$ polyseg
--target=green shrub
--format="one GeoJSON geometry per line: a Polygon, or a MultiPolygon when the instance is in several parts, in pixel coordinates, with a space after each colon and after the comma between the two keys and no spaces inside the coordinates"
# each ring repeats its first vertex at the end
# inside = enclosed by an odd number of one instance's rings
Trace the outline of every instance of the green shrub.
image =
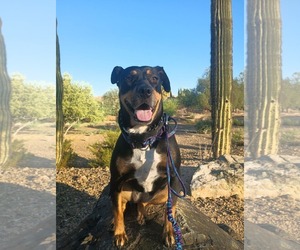
{"type": "Polygon", "coordinates": [[[280,136],[280,143],[281,145],[298,146],[300,145],[300,135],[298,131],[294,129],[292,130],[283,131],[280,136]]]}
{"type": "Polygon", "coordinates": [[[103,96],[101,102],[100,100],[101,108],[103,111],[105,116],[111,115],[112,116],[117,116],[120,108],[119,102],[119,98],[118,89],[114,89],[107,91],[103,96]]]}
{"type": "Polygon", "coordinates": [[[178,101],[180,106],[185,107],[197,107],[198,105],[197,96],[197,91],[194,89],[179,89],[178,92],[178,101]]]}
{"type": "Polygon", "coordinates": [[[281,124],[284,126],[300,126],[300,117],[294,116],[292,117],[282,117],[281,120],[281,124]]]}
{"type": "Polygon", "coordinates": [[[212,122],[209,118],[209,120],[201,120],[197,122],[195,126],[197,131],[202,134],[206,134],[211,133],[211,130],[212,122]]]}
{"type": "Polygon", "coordinates": [[[236,129],[234,130],[233,130],[231,142],[232,144],[232,146],[243,146],[244,144],[244,130],[242,129],[236,129]]]}
{"type": "Polygon", "coordinates": [[[32,154],[28,153],[24,146],[24,142],[21,140],[13,140],[11,144],[11,152],[10,157],[9,157],[7,162],[4,164],[3,168],[5,169],[13,167],[17,167],[22,160],[27,156],[29,156],[32,154]]]}
{"type": "Polygon", "coordinates": [[[231,125],[236,126],[244,126],[244,119],[238,118],[233,118],[233,124],[231,125]]]}
{"type": "Polygon", "coordinates": [[[177,99],[173,98],[169,98],[167,99],[163,102],[164,108],[164,112],[171,116],[174,116],[175,115],[177,110],[178,110],[178,103],[177,99]]]}
{"type": "Polygon", "coordinates": [[[56,166],[58,170],[64,168],[70,167],[74,161],[75,157],[79,156],[74,152],[74,151],[72,147],[72,141],[70,140],[64,140],[63,145],[62,154],[62,158],[59,164],[56,166]]]}
{"type": "Polygon", "coordinates": [[[119,131],[107,131],[105,135],[104,134],[105,138],[104,141],[100,143],[95,143],[89,146],[89,148],[94,156],[94,158],[90,159],[89,165],[92,167],[102,167],[104,168],[109,166],[112,153],[113,150],[120,133],[119,131]]]}

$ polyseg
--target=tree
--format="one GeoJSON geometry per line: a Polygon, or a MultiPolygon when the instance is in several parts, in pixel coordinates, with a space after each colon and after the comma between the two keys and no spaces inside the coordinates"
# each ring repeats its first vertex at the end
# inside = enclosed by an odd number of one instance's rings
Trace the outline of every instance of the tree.
{"type": "Polygon", "coordinates": [[[13,74],[11,80],[12,89],[11,104],[11,109],[12,115],[14,122],[31,122],[38,119],[55,118],[55,90],[53,86],[44,86],[36,84],[26,83],[24,75],[18,74],[13,74]]]}
{"type": "MultiPolygon", "coordinates": [[[[206,70],[204,74],[198,80],[196,88],[190,89],[179,89],[178,93],[178,97],[177,99],[179,103],[182,107],[187,107],[196,109],[205,110],[211,111],[211,99],[210,95],[211,91],[210,84],[210,70],[206,70]]],[[[232,85],[231,97],[232,105],[232,109],[235,110],[237,109],[242,110],[244,109],[244,73],[240,73],[238,77],[233,78],[232,85]]]]}
{"type": "Polygon", "coordinates": [[[103,113],[100,109],[100,104],[96,100],[93,95],[91,86],[85,84],[73,83],[71,75],[66,72],[63,76],[63,86],[64,90],[63,103],[63,107],[64,121],[67,123],[71,123],[67,129],[65,133],[66,134],[72,126],[81,121],[98,121],[103,119],[103,113]]]}
{"type": "Polygon", "coordinates": [[[0,18],[0,167],[3,167],[7,161],[9,156],[11,152],[11,118],[10,107],[11,85],[10,80],[8,76],[6,64],[6,52],[4,40],[1,29],[2,27],[2,22],[0,18]]]}
{"type": "Polygon", "coordinates": [[[280,101],[281,107],[283,110],[294,109],[300,109],[300,101],[299,97],[300,89],[300,73],[298,72],[297,72],[293,74],[291,78],[289,77],[286,78],[282,80],[282,91],[280,91],[280,101]]]}
{"type": "Polygon", "coordinates": [[[281,80],[282,76],[281,69],[281,28],[280,5],[280,0],[252,0],[247,2],[247,58],[246,81],[246,85],[248,120],[247,119],[249,141],[248,150],[249,155],[254,158],[264,155],[273,154],[277,154],[278,150],[279,140],[280,114],[280,103],[279,96],[281,85],[281,80]]]}
{"type": "Polygon", "coordinates": [[[210,99],[210,70],[208,69],[202,76],[202,77],[198,79],[196,90],[198,94],[198,104],[197,104],[200,108],[202,110],[211,110],[210,99]]]}
{"type": "Polygon", "coordinates": [[[232,96],[231,94],[232,106],[233,110],[240,109],[238,110],[243,110],[244,108],[244,73],[239,73],[241,74],[237,77],[233,78],[232,87],[232,96]]]}
{"type": "Polygon", "coordinates": [[[118,89],[114,89],[107,92],[102,96],[101,105],[102,109],[106,116],[107,115],[117,115],[119,110],[119,102],[118,93],[118,89]]]}
{"type": "Polygon", "coordinates": [[[216,158],[224,154],[230,154],[231,144],[232,111],[231,97],[232,83],[232,19],[231,0],[211,0],[211,76],[210,74],[211,92],[212,118],[212,140],[213,156],[216,158]]]}
{"type": "Polygon", "coordinates": [[[181,106],[189,108],[198,106],[197,105],[197,93],[195,89],[179,89],[178,92],[178,100],[181,106]]]}

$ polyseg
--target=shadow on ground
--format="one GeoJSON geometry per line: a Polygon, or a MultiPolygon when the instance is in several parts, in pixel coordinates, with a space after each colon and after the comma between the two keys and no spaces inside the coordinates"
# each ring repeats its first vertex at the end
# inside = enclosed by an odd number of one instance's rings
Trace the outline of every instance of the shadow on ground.
{"type": "Polygon", "coordinates": [[[93,197],[82,191],[80,191],[68,185],[61,183],[57,182],[56,186],[56,190],[57,198],[56,203],[57,221],[56,219],[57,227],[57,240],[59,240],[73,229],[71,225],[78,224],[88,213],[90,209],[91,212],[97,200],[93,197]],[[66,203],[68,205],[66,208],[66,203]]]}
{"type": "Polygon", "coordinates": [[[1,200],[0,207],[1,214],[0,219],[0,225],[6,225],[0,228],[0,241],[1,249],[21,249],[25,250],[34,249],[41,249],[41,245],[48,249],[55,249],[55,234],[56,230],[55,219],[55,196],[52,195],[46,192],[42,192],[30,189],[19,185],[7,183],[0,183],[0,196],[1,200]]]}
{"type": "Polygon", "coordinates": [[[50,168],[55,169],[55,159],[50,159],[37,156],[30,153],[26,153],[24,157],[22,158],[18,164],[19,167],[22,168],[26,167],[37,168],[50,168]]]}

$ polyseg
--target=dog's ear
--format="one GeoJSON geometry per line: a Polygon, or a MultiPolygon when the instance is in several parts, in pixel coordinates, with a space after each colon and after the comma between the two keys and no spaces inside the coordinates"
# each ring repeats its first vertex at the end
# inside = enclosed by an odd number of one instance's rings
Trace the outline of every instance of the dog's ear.
{"type": "Polygon", "coordinates": [[[171,88],[170,87],[170,82],[168,77],[163,68],[164,67],[161,67],[157,66],[156,68],[160,77],[162,81],[162,85],[164,89],[166,92],[170,92],[171,88]]]}
{"type": "Polygon", "coordinates": [[[111,83],[113,84],[117,83],[118,84],[120,80],[121,73],[122,73],[124,69],[122,67],[118,66],[114,67],[114,68],[111,75],[111,83]]]}

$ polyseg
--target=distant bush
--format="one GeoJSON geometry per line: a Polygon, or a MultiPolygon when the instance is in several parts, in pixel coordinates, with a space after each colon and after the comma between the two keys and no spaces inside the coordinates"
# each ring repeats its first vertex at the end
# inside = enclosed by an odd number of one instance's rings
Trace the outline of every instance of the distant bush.
{"type": "Polygon", "coordinates": [[[233,119],[233,124],[231,125],[236,126],[244,126],[244,119],[234,118],[233,119]]]}
{"type": "Polygon", "coordinates": [[[65,73],[63,76],[63,84],[64,90],[63,105],[64,121],[71,124],[71,127],[73,127],[73,124],[80,122],[87,122],[104,121],[104,114],[99,103],[97,101],[93,94],[93,90],[90,84],[82,82],[83,83],[77,82],[73,82],[71,75],[65,73]]]}
{"type": "Polygon", "coordinates": [[[241,129],[237,129],[233,130],[232,136],[231,140],[232,146],[243,146],[244,144],[244,131],[241,127],[241,129]]]}
{"type": "Polygon", "coordinates": [[[63,145],[62,154],[62,158],[59,164],[56,166],[58,170],[64,168],[70,167],[72,164],[74,160],[77,155],[74,151],[72,147],[72,141],[70,140],[64,140],[63,145]]]}
{"type": "Polygon", "coordinates": [[[174,98],[169,98],[167,99],[163,102],[163,104],[164,112],[171,116],[174,116],[175,115],[177,110],[178,110],[178,100],[174,98]]]}
{"type": "Polygon", "coordinates": [[[104,112],[105,117],[106,116],[110,115],[113,116],[117,116],[120,108],[119,102],[119,98],[118,89],[114,89],[107,91],[103,96],[101,102],[100,100],[101,108],[104,112]]]}
{"type": "Polygon", "coordinates": [[[40,83],[31,83],[26,81],[24,76],[17,73],[12,75],[11,80],[12,89],[10,105],[12,116],[14,122],[26,122],[41,119],[55,119],[56,115],[55,110],[56,101],[55,96],[55,87],[52,85],[45,86],[44,84],[40,83]]]}
{"type": "Polygon", "coordinates": [[[26,156],[30,156],[32,154],[28,153],[24,146],[24,142],[21,140],[13,140],[11,144],[11,154],[7,161],[4,165],[3,167],[4,169],[16,167],[19,165],[20,161],[24,159],[26,156]]]}
{"type": "Polygon", "coordinates": [[[298,130],[292,129],[294,130],[291,130],[283,131],[280,136],[280,143],[281,145],[298,146],[300,145],[300,134],[298,130]]]}
{"type": "Polygon", "coordinates": [[[113,150],[120,133],[119,131],[107,131],[105,135],[105,138],[103,142],[99,143],[98,142],[91,145],[89,147],[90,150],[94,156],[94,158],[90,159],[89,165],[92,167],[102,167],[104,168],[109,166],[112,153],[113,150]]]}
{"type": "Polygon", "coordinates": [[[209,118],[209,120],[201,120],[197,122],[195,126],[197,131],[202,134],[206,134],[211,133],[211,130],[212,122],[209,118]]]}
{"type": "Polygon", "coordinates": [[[192,107],[196,107],[198,106],[197,95],[198,97],[196,90],[194,89],[179,89],[178,92],[178,101],[181,107],[185,107],[189,108],[192,107]]]}
{"type": "MultiPolygon", "coordinates": [[[[204,73],[200,79],[199,77],[196,87],[191,89],[178,89],[178,95],[179,105],[182,107],[195,109],[203,111],[211,110],[210,95],[210,71],[208,68],[204,73]]],[[[233,110],[238,110],[236,109],[243,110],[244,108],[244,74],[240,73],[238,77],[233,78],[232,85],[232,91],[231,102],[233,110]]]]}
{"type": "Polygon", "coordinates": [[[281,122],[282,125],[285,126],[300,126],[300,117],[294,116],[290,117],[282,117],[281,122]]]}

